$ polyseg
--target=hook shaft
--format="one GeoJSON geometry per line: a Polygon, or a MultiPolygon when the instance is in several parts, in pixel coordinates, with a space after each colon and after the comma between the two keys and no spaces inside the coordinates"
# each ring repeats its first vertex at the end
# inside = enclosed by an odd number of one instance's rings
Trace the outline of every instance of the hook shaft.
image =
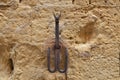
{"type": "Polygon", "coordinates": [[[61,12],[59,15],[55,15],[55,13],[53,13],[55,20],[55,48],[59,48],[58,49],[60,48],[59,43],[59,20],[61,16],[61,12]]]}

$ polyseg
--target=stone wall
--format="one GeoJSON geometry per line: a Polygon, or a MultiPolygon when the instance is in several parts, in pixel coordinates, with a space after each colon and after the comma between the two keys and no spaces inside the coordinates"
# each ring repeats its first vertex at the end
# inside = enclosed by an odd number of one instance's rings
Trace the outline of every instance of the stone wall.
{"type": "Polygon", "coordinates": [[[120,80],[119,71],[119,64],[120,42],[120,0],[73,0],[75,4],[72,4],[72,0],[21,0],[21,3],[19,3],[19,0],[0,0],[0,80],[65,80],[65,75],[58,72],[54,73],[48,72],[47,67],[47,55],[46,51],[49,45],[51,45],[54,38],[54,21],[53,12],[57,13],[61,11],[60,28],[60,34],[61,40],[65,43],[69,53],[69,62],[67,74],[67,79],[70,80],[120,80]]]}

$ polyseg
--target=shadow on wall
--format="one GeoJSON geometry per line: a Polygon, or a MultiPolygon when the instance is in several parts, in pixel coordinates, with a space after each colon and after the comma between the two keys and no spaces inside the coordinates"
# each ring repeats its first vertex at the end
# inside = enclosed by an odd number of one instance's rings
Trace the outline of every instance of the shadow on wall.
{"type": "MultiPolygon", "coordinates": [[[[7,75],[9,77],[9,75],[12,73],[12,71],[14,70],[13,60],[10,58],[10,54],[9,54],[9,46],[6,45],[3,45],[2,43],[0,43],[0,80],[8,80],[4,78],[7,78],[7,75]]],[[[1,42],[1,41],[0,41],[1,42]]],[[[4,43],[4,42],[3,43],[4,43]]]]}
{"type": "Polygon", "coordinates": [[[83,43],[85,43],[91,39],[93,35],[95,29],[94,25],[96,24],[93,22],[89,22],[91,23],[87,23],[84,27],[80,27],[81,32],[80,30],[80,36],[82,39],[83,43]]]}

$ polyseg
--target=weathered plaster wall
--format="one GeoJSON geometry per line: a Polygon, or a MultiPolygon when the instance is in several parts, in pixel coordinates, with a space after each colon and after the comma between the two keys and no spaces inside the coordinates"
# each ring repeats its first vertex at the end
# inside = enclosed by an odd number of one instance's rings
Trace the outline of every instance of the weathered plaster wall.
{"type": "Polygon", "coordinates": [[[62,39],[66,44],[69,49],[69,65],[67,74],[68,80],[120,80],[119,73],[119,64],[120,42],[120,0],[91,0],[91,4],[89,4],[89,0],[74,0],[74,4],[72,4],[72,0],[23,0],[20,4],[18,0],[0,0],[0,80],[65,80],[65,75],[60,73],[49,73],[47,70],[47,62],[46,49],[50,44],[51,41],[54,36],[54,18],[52,13],[61,11],[60,28],[61,33],[60,35],[62,39]]]}

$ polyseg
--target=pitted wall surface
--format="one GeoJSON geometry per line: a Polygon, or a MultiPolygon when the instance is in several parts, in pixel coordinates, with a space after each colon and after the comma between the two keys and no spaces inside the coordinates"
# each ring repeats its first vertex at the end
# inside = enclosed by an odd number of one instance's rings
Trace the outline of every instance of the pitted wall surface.
{"type": "Polygon", "coordinates": [[[53,12],[57,13],[61,11],[60,26],[60,35],[61,39],[65,44],[68,49],[69,57],[69,62],[67,74],[68,80],[120,80],[119,71],[119,65],[120,43],[120,0],[73,0],[74,5],[71,0],[21,0],[21,2],[18,0],[0,0],[0,80],[65,80],[65,75],[58,72],[54,73],[48,72],[47,67],[47,55],[46,51],[49,45],[51,45],[54,38],[54,21],[53,12]]]}

